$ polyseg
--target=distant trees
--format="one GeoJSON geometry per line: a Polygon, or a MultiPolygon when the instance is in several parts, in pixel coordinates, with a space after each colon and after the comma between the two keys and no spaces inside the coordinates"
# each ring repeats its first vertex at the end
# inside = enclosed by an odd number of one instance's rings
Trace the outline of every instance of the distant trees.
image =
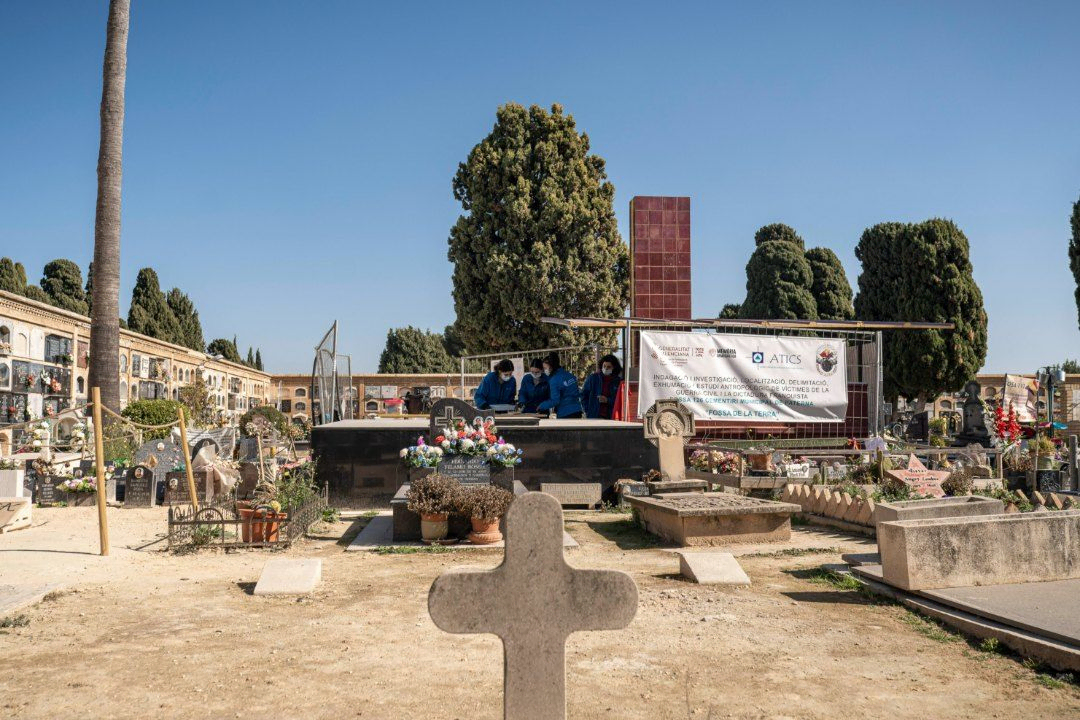
{"type": "Polygon", "coordinates": [[[51,303],[57,307],[84,315],[88,315],[89,307],[83,285],[81,270],[78,265],[70,260],[64,259],[56,259],[45,265],[42,277],[39,284],[51,303]]]}
{"type": "Polygon", "coordinates": [[[959,391],[984,364],[987,348],[987,318],[980,289],[973,278],[967,237],[951,220],[932,219],[921,223],[882,223],[866,229],[855,251],[863,266],[858,282],[859,292],[854,303],[855,316],[861,320],[953,322],[955,331],[921,330],[887,331],[883,333],[884,396],[892,401],[897,397],[931,399],[943,392],[959,391]]]}
{"type": "Polygon", "coordinates": [[[176,335],[173,340],[176,344],[198,351],[203,351],[205,343],[198,311],[189,297],[177,288],[172,288],[166,296],[166,302],[169,309],[177,320],[176,335]]]}
{"type": "Polygon", "coordinates": [[[453,372],[459,368],[445,349],[443,335],[409,326],[389,330],[387,336],[386,344],[380,356],[378,372],[383,373],[434,373],[453,372]]]}
{"type": "Polygon", "coordinates": [[[226,360],[237,363],[242,363],[243,361],[236,346],[235,340],[230,340],[223,338],[218,338],[211,341],[207,347],[206,352],[211,355],[220,355],[226,360]]]}
{"type": "Polygon", "coordinates": [[[720,312],[718,317],[721,319],[736,319],[740,317],[741,304],[733,303],[729,303],[724,305],[720,312]]]}
{"type": "Polygon", "coordinates": [[[1080,318],[1080,200],[1074,203],[1070,222],[1071,226],[1071,239],[1069,243],[1068,252],[1070,264],[1070,268],[1076,284],[1075,297],[1078,313],[1078,318],[1080,318]]]}
{"type": "Polygon", "coordinates": [[[810,264],[805,255],[803,241],[789,225],[773,224],[760,228],[755,235],[756,248],[746,267],[746,297],[740,308],[740,317],[751,319],[814,319],[818,317],[816,301],[812,292],[813,274],[810,264]]]}
{"type": "Polygon", "coordinates": [[[156,272],[150,268],[143,268],[138,273],[132,295],[127,322],[130,330],[168,342],[176,343],[180,333],[178,320],[170,308],[160,286],[156,272]]]}
{"type": "Polygon", "coordinates": [[[818,318],[825,320],[850,320],[855,316],[852,299],[852,290],[843,267],[838,257],[831,249],[819,247],[807,250],[805,254],[812,273],[811,292],[815,300],[818,318]]]}

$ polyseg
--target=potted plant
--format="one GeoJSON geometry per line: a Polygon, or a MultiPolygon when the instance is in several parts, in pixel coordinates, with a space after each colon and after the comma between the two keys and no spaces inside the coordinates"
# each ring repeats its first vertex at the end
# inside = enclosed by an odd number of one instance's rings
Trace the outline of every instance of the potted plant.
{"type": "Polygon", "coordinates": [[[773,463],[773,457],[774,449],[764,446],[749,447],[745,452],[745,456],[749,465],[750,470],[760,472],[770,473],[774,470],[773,463]]]}
{"type": "Polygon", "coordinates": [[[1029,452],[1035,457],[1035,470],[1053,470],[1057,468],[1056,451],[1056,447],[1051,439],[1041,434],[1029,441],[1029,452]]]}
{"type": "Polygon", "coordinates": [[[423,541],[430,544],[444,540],[449,532],[449,514],[460,506],[461,485],[457,480],[437,473],[433,473],[412,483],[407,494],[407,506],[410,511],[418,513],[421,518],[421,536],[423,541]]]}
{"type": "Polygon", "coordinates": [[[473,545],[485,545],[499,542],[503,537],[499,528],[500,520],[509,508],[513,500],[513,494],[507,490],[491,485],[483,485],[465,490],[462,495],[459,511],[471,518],[472,531],[467,537],[473,545]]]}
{"type": "Polygon", "coordinates": [[[97,491],[96,482],[96,470],[95,476],[71,477],[65,477],[55,485],[56,489],[68,495],[68,503],[74,506],[92,505],[96,500],[95,495],[97,491]]]}

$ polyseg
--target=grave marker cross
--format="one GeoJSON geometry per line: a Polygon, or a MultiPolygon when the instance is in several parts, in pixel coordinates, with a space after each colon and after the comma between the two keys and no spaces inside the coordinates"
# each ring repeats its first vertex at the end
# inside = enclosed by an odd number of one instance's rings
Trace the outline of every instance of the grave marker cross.
{"type": "Polygon", "coordinates": [[[557,720],[565,717],[565,641],[572,632],[587,630],[611,630],[625,627],[636,614],[637,588],[632,578],[622,571],[582,570],[570,567],[563,557],[563,512],[557,500],[549,495],[533,492],[517,497],[506,516],[507,535],[504,562],[492,571],[451,570],[435,580],[429,592],[429,612],[436,626],[450,633],[494,633],[502,639],[504,650],[504,718],[516,720],[557,720]]]}

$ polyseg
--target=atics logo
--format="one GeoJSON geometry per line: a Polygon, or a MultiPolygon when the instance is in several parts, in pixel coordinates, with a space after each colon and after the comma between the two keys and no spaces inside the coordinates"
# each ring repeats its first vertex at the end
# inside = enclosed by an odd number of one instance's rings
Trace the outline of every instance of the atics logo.
{"type": "Polygon", "coordinates": [[[762,364],[765,360],[763,352],[758,351],[752,353],[752,362],[755,364],[762,364]]]}
{"type": "Polygon", "coordinates": [[[835,373],[839,365],[837,354],[830,346],[824,345],[818,348],[816,356],[816,364],[819,374],[826,376],[831,376],[835,373]]]}
{"type": "Polygon", "coordinates": [[[776,353],[768,354],[761,351],[756,351],[751,353],[751,359],[753,364],[760,364],[767,365],[771,367],[790,368],[801,365],[802,360],[799,354],[776,353]]]}

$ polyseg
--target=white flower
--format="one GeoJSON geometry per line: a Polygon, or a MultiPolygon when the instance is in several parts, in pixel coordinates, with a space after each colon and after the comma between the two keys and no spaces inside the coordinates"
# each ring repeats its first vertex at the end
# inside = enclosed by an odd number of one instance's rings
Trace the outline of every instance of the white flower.
{"type": "Polygon", "coordinates": [[[442,449],[449,449],[451,445],[450,441],[448,440],[443,440],[440,444],[442,449]]]}
{"type": "Polygon", "coordinates": [[[408,456],[408,450],[409,449],[405,448],[400,451],[399,456],[400,458],[404,458],[408,456]]]}
{"type": "Polygon", "coordinates": [[[40,423],[40,427],[47,430],[49,428],[49,424],[47,421],[43,421],[40,423]]]}
{"type": "Polygon", "coordinates": [[[41,440],[35,439],[32,443],[33,447],[41,447],[42,443],[41,444],[41,440]]]}
{"type": "Polygon", "coordinates": [[[433,453],[437,456],[442,456],[443,452],[442,448],[437,447],[433,448],[432,447],[433,453]]]}
{"type": "Polygon", "coordinates": [[[471,439],[466,438],[461,441],[462,448],[468,450],[473,448],[475,444],[471,439]]]}
{"type": "Polygon", "coordinates": [[[165,445],[163,442],[159,442],[158,444],[157,442],[156,448],[158,451],[162,451],[165,449],[165,445]]]}

